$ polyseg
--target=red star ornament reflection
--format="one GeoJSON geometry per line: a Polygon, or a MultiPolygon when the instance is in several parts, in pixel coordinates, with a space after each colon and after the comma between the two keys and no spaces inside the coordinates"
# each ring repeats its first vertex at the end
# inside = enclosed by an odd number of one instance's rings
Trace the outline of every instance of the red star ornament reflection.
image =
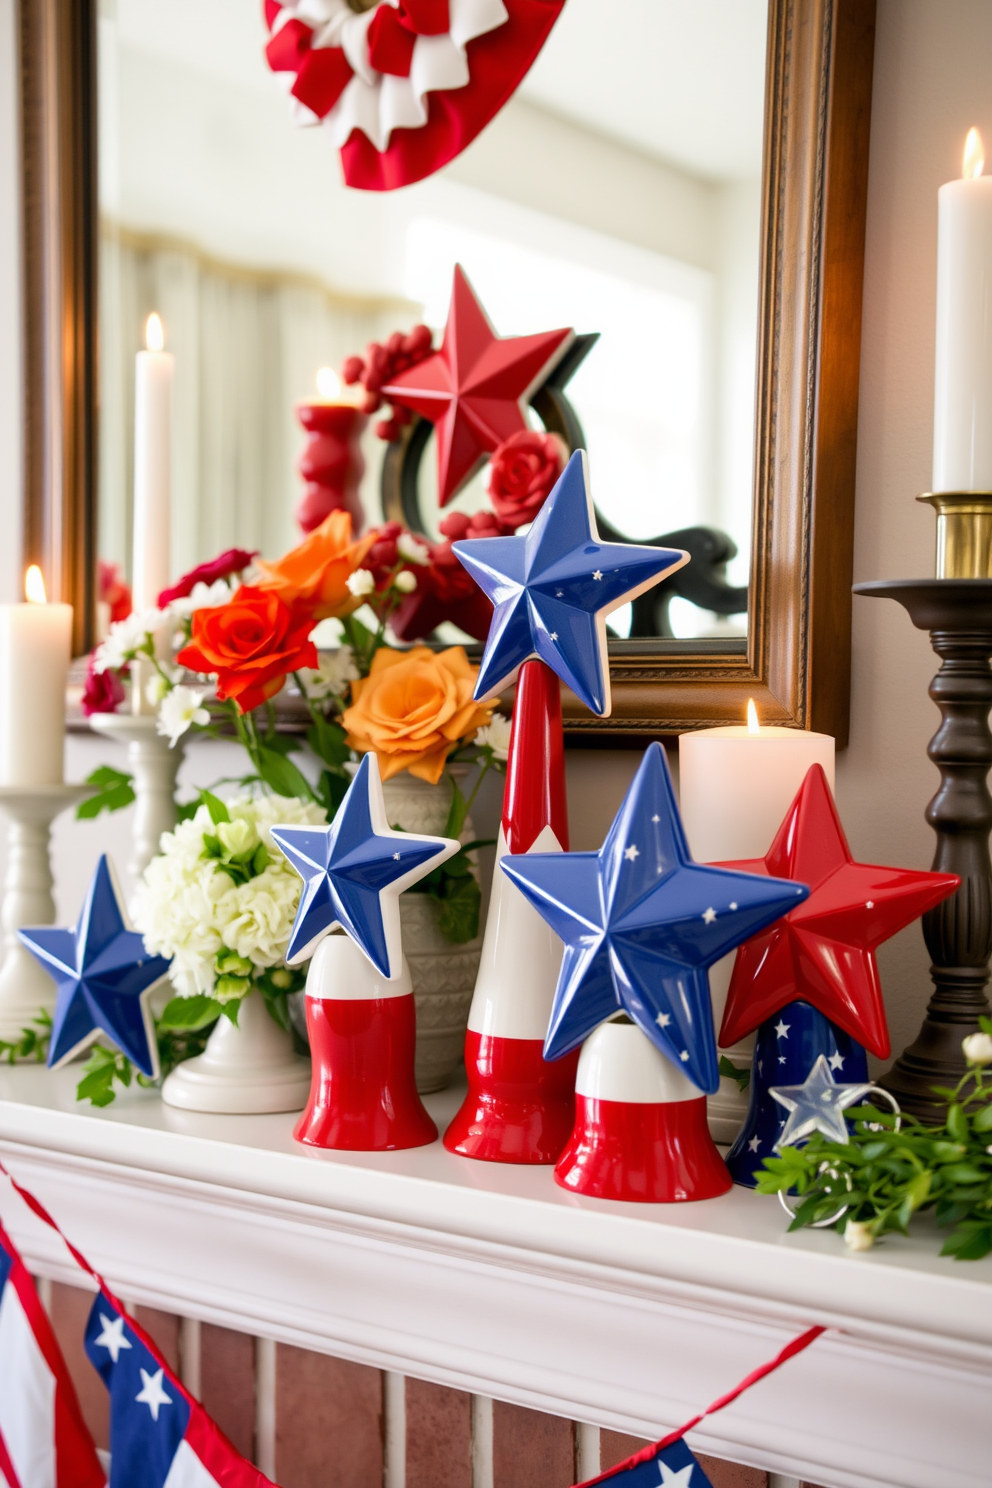
{"type": "Polygon", "coordinates": [[[438,448],[439,504],[444,507],[487,456],[511,435],[528,427],[524,411],[529,397],[543,383],[574,337],[570,328],[527,336],[499,338],[460,266],[456,264],[449,313],[441,349],[381,388],[384,397],[423,416],[434,424],[438,448]]]}
{"type": "Polygon", "coordinates": [[[810,898],[764,932],[743,944],[738,951],[718,1043],[729,1048],[792,1000],[804,1000],[880,1058],[888,1057],[890,1046],[875,953],[876,947],[954,892],[961,882],[957,876],[854,863],[822,766],[812,765],[765,858],[716,865],[722,867],[800,881],[810,886],[810,898]]]}

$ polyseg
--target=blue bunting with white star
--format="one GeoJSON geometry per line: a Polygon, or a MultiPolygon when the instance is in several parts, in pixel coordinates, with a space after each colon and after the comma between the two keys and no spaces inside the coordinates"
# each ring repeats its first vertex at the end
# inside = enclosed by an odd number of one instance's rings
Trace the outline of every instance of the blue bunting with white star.
{"type": "Polygon", "coordinates": [[[495,607],[475,691],[476,699],[493,698],[514,679],[521,664],[534,655],[546,663],[595,715],[608,716],[611,705],[605,617],[687,563],[689,555],[681,550],[601,542],[590,492],[585,451],[575,451],[526,536],[455,541],[452,550],[495,607]]]}
{"type": "Polygon", "coordinates": [[[798,999],[785,1005],[777,1014],[759,1026],[752,1063],[748,1110],[745,1122],[725,1161],[737,1185],[755,1188],[755,1174],[766,1157],[771,1157],[788,1121],[788,1110],[771,1095],[771,1088],[799,1085],[806,1081],[821,1054],[838,1083],[862,1083],[868,1080],[866,1049],[809,1004],[798,999]]]}
{"type": "Polygon", "coordinates": [[[540,853],[503,856],[500,865],[566,945],[544,1050],[546,1059],[558,1058],[579,1045],[603,1021],[619,1011],[626,1013],[671,1061],[705,1093],[718,1089],[719,1075],[707,970],[720,958],[803,901],[810,891],[803,884],[696,864],[689,854],[663,747],[650,745],[600,852],[540,853]]]}
{"type": "Polygon", "coordinates": [[[598,1484],[618,1484],[625,1488],[713,1488],[711,1481],[684,1440],[680,1439],[668,1446],[657,1450],[644,1461],[625,1467],[621,1462],[613,1471],[608,1471],[593,1481],[598,1484]]]}
{"type": "Polygon", "coordinates": [[[321,938],[338,926],[352,938],[379,973],[390,981],[402,974],[402,950],[398,895],[458,851],[460,844],[450,839],[395,831],[388,826],[377,759],[371,752],[365,756],[332,822],[327,826],[274,826],[270,833],[304,884],[286,956],[288,966],[308,961],[321,938]]]}
{"type": "Polygon", "coordinates": [[[154,1080],[159,1074],[158,1048],[149,1000],[150,993],[165,977],[171,962],[146,950],[142,936],[130,927],[109,858],[101,855],[77,923],[73,928],[40,927],[18,929],[18,938],[56,982],[57,994],[48,1058],[49,1068],[59,1068],[104,1033],[145,1076],[154,1080]]]}

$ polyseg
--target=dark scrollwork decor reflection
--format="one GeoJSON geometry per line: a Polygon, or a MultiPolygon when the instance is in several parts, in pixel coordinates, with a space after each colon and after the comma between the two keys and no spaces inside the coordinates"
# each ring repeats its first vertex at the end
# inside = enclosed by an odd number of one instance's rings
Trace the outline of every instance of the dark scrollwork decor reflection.
{"type": "MultiPolygon", "coordinates": [[[[675,596],[722,617],[747,612],[748,587],[728,585],[724,576],[726,563],[737,555],[737,547],[726,533],[704,526],[689,527],[650,538],[631,538],[614,527],[597,509],[596,514],[600,534],[606,542],[645,542],[652,545],[684,549],[691,555],[689,564],[633,602],[629,639],[670,638],[674,635],[669,616],[669,604],[675,596]]],[[[433,431],[432,423],[418,415],[388,447],[382,470],[382,503],[385,519],[402,521],[413,532],[426,535],[428,531],[420,505],[419,478],[420,464],[433,431]]],[[[548,432],[558,434],[571,452],[586,445],[580,420],[564,389],[598,339],[598,332],[576,336],[568,351],[529,402],[548,432]]]]}

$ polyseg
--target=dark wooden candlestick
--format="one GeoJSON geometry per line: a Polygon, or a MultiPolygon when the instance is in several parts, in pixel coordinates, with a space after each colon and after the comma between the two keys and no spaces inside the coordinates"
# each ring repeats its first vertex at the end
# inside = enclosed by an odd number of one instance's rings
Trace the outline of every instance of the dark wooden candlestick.
{"type": "Polygon", "coordinates": [[[927,750],[940,772],[940,785],[925,813],[938,838],[932,868],[961,876],[960,890],[922,918],[924,938],[933,962],[930,971],[935,986],[920,1033],[878,1082],[894,1095],[903,1109],[926,1121],[939,1121],[941,1109],[931,1087],[956,1084],[967,1069],[961,1048],[963,1037],[977,1029],[978,1016],[990,1014],[985,988],[990,976],[989,958],[992,953],[992,864],[989,849],[992,808],[987,779],[992,760],[989,714],[992,703],[992,579],[942,579],[904,580],[855,585],[855,594],[896,599],[906,608],[914,625],[930,632],[931,644],[943,662],[928,691],[941,712],[941,723],[927,750]]]}

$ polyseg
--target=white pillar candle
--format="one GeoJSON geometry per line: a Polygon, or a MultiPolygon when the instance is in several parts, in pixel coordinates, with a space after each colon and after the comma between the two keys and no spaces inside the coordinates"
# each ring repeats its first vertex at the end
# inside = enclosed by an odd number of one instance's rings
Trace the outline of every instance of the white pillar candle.
{"type": "Polygon", "coordinates": [[[984,153],[980,135],[973,128],[967,138],[962,179],[948,182],[939,189],[934,439],[932,490],[936,492],[992,491],[992,177],[983,175],[984,153]]]}
{"type": "Polygon", "coordinates": [[[137,353],[135,375],[134,496],[132,586],[134,609],[138,611],[156,606],[158,594],[171,583],[171,430],[174,357],[163,350],[164,341],[161,320],[153,314],[146,325],[146,350],[137,353]]]}
{"type": "Polygon", "coordinates": [[[831,736],[792,728],[759,726],[752,704],[748,703],[749,725],[712,728],[683,734],[679,742],[681,812],[690,850],[698,862],[714,862],[763,857],[767,851],[810,766],[821,763],[833,791],[835,742],[831,736]]]}
{"type": "Polygon", "coordinates": [[[25,587],[29,603],[0,605],[0,786],[30,787],[63,783],[64,775],[64,749],[66,681],[71,652],[72,606],[47,602],[41,572],[34,566],[28,570],[25,587]]]}

